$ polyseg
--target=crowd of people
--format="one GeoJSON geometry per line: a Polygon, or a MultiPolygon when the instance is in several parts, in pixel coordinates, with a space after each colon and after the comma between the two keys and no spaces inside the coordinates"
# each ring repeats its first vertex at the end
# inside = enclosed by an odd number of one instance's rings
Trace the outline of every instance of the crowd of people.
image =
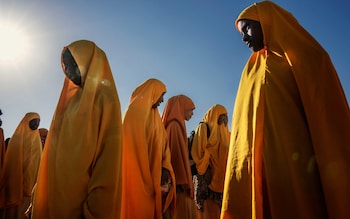
{"type": "Polygon", "coordinates": [[[348,103],[335,69],[326,51],[298,22],[291,13],[269,0],[249,5],[236,19],[236,27],[252,54],[243,70],[232,116],[232,131],[228,127],[229,117],[226,108],[218,103],[213,103],[199,122],[190,142],[187,135],[186,123],[193,115],[196,107],[190,96],[179,94],[168,98],[162,114],[157,109],[164,102],[167,89],[163,82],[155,78],[150,78],[140,83],[132,92],[126,112],[122,116],[117,89],[107,56],[94,42],[87,40],[78,40],[64,47],[61,54],[62,69],[65,75],[63,87],[49,128],[40,128],[40,115],[34,111],[26,113],[11,137],[5,139],[0,123],[0,219],[79,219],[84,218],[121,219],[271,219],[291,218],[346,219],[350,213],[350,167],[350,116],[348,103]]]}

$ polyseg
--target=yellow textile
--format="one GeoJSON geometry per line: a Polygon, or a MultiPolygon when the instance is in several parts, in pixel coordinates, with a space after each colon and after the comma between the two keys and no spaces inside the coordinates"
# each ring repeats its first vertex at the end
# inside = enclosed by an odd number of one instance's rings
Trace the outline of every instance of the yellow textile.
{"type": "Polygon", "coordinates": [[[167,210],[171,203],[175,201],[175,179],[171,164],[170,150],[167,144],[166,136],[166,132],[157,108],[151,108],[166,90],[165,85],[160,81],[156,79],[148,79],[137,87],[131,95],[130,102],[123,119],[123,172],[122,219],[136,219],[140,218],[155,219],[161,219],[163,211],[167,210]],[[162,167],[168,169],[172,177],[172,187],[166,198],[166,202],[162,206],[161,185],[161,177],[162,167]]]}
{"type": "Polygon", "coordinates": [[[185,191],[182,191],[180,196],[177,195],[175,211],[175,218],[194,218],[195,214],[195,203],[193,199],[194,190],[191,171],[190,167],[188,145],[187,134],[185,122],[185,111],[194,109],[195,105],[190,98],[184,95],[177,95],[168,99],[163,111],[162,118],[167,134],[167,138],[171,154],[171,161],[176,180],[176,186],[180,187],[185,191]]]}
{"type": "Polygon", "coordinates": [[[237,20],[250,19],[259,21],[262,27],[265,48],[252,54],[243,70],[234,108],[230,146],[221,218],[225,219],[238,218],[242,219],[261,218],[293,219],[298,218],[326,218],[339,219],[348,218],[350,214],[349,202],[350,204],[350,172],[349,168],[350,152],[350,118],[349,107],[335,69],[327,53],[311,35],[301,26],[291,14],[272,2],[265,1],[251,5],[240,14],[237,20]]]}
{"type": "Polygon", "coordinates": [[[227,114],[227,110],[222,105],[216,104],[209,109],[202,120],[202,124],[198,125],[193,141],[191,153],[199,174],[203,175],[207,169],[208,165],[210,165],[212,172],[212,180],[208,187],[215,192],[223,192],[223,188],[229,143],[229,132],[228,127],[223,124],[219,125],[218,122],[219,116],[222,114],[227,114]],[[204,123],[209,124],[210,135],[207,139],[207,128],[204,123]]]}
{"type": "Polygon", "coordinates": [[[32,130],[29,125],[29,122],[34,119],[40,119],[39,113],[29,112],[23,118],[17,127],[9,142],[9,144],[5,156],[2,179],[0,187],[1,196],[0,199],[0,207],[3,208],[18,206],[22,203],[24,196],[31,196],[31,192],[36,181],[42,151],[39,130],[32,130]]]}
{"type": "Polygon", "coordinates": [[[111,219],[120,218],[121,196],[121,171],[122,133],[120,103],[112,73],[105,53],[91,41],[82,40],[71,43],[68,47],[77,64],[82,75],[83,82],[82,86],[77,86],[67,78],[65,78],[63,87],[49,131],[45,145],[39,172],[33,207],[33,219],[49,219],[60,218],[79,219],[83,218],[88,219],[92,218],[111,219]]]}

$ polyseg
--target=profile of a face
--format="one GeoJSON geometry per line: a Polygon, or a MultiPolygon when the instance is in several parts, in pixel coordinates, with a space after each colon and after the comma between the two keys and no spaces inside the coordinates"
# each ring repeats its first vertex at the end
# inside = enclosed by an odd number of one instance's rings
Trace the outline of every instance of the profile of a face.
{"type": "Polygon", "coordinates": [[[165,93],[162,93],[162,94],[159,98],[152,106],[153,109],[157,108],[164,100],[164,97],[165,93]]]}
{"type": "Polygon", "coordinates": [[[228,122],[228,115],[226,114],[220,114],[219,118],[218,119],[218,125],[224,124],[224,126],[227,126],[228,122]]]}
{"type": "Polygon", "coordinates": [[[237,25],[238,29],[242,35],[242,41],[246,43],[249,48],[253,51],[256,52],[264,48],[264,40],[262,28],[260,22],[253,20],[246,19],[242,19],[238,21],[237,25]]]}
{"type": "Polygon", "coordinates": [[[31,130],[35,130],[39,127],[40,121],[40,119],[38,118],[36,118],[29,121],[29,126],[31,130]]]}
{"type": "Polygon", "coordinates": [[[65,48],[65,49],[62,54],[62,67],[65,74],[73,83],[79,86],[80,84],[81,86],[81,74],[77,64],[74,59],[74,58],[68,48],[65,48]]]}
{"type": "Polygon", "coordinates": [[[192,118],[193,114],[193,112],[195,108],[191,109],[185,110],[184,115],[185,113],[185,120],[188,121],[192,118]]]}

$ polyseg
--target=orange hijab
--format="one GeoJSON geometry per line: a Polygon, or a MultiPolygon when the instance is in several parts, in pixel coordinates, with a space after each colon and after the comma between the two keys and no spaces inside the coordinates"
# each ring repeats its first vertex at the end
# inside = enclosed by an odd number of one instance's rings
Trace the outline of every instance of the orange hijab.
{"type": "Polygon", "coordinates": [[[162,118],[163,123],[167,132],[168,142],[171,152],[171,160],[173,168],[175,173],[176,181],[177,185],[182,185],[185,187],[190,188],[193,193],[193,187],[192,176],[190,168],[189,157],[188,144],[186,128],[185,121],[185,111],[190,110],[195,108],[194,104],[190,98],[184,95],[177,95],[168,99],[163,111],[162,118]]]}
{"type": "Polygon", "coordinates": [[[40,119],[39,113],[29,112],[23,118],[17,127],[9,142],[5,157],[1,187],[1,207],[12,207],[20,205],[24,196],[30,196],[36,180],[42,151],[40,137],[38,130],[39,129],[33,130],[29,127],[29,122],[34,119],[40,119]]]}
{"type": "Polygon", "coordinates": [[[67,46],[75,60],[82,75],[82,86],[77,86],[66,77],[60,97],[54,114],[46,141],[39,173],[33,208],[33,219],[68,218],[120,218],[121,194],[121,170],[122,136],[121,113],[119,99],[112,73],[105,53],[95,43],[85,40],[79,40],[67,46]]]}
{"type": "Polygon", "coordinates": [[[137,87],[132,94],[130,99],[130,103],[125,113],[123,121],[123,179],[122,218],[147,218],[162,219],[162,214],[169,206],[174,199],[175,193],[174,185],[171,189],[166,198],[166,202],[162,206],[161,185],[161,177],[162,167],[168,169],[172,177],[173,185],[175,184],[175,179],[171,164],[170,151],[167,145],[166,132],[157,108],[152,108],[152,106],[166,90],[165,85],[160,81],[156,79],[148,79],[137,87]]]}

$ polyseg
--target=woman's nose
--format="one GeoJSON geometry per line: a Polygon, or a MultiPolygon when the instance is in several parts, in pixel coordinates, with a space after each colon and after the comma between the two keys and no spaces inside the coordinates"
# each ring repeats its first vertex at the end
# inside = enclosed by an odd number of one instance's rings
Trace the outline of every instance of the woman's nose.
{"type": "Polygon", "coordinates": [[[242,41],[244,42],[248,41],[249,37],[249,35],[247,34],[243,34],[242,37],[242,41]]]}

